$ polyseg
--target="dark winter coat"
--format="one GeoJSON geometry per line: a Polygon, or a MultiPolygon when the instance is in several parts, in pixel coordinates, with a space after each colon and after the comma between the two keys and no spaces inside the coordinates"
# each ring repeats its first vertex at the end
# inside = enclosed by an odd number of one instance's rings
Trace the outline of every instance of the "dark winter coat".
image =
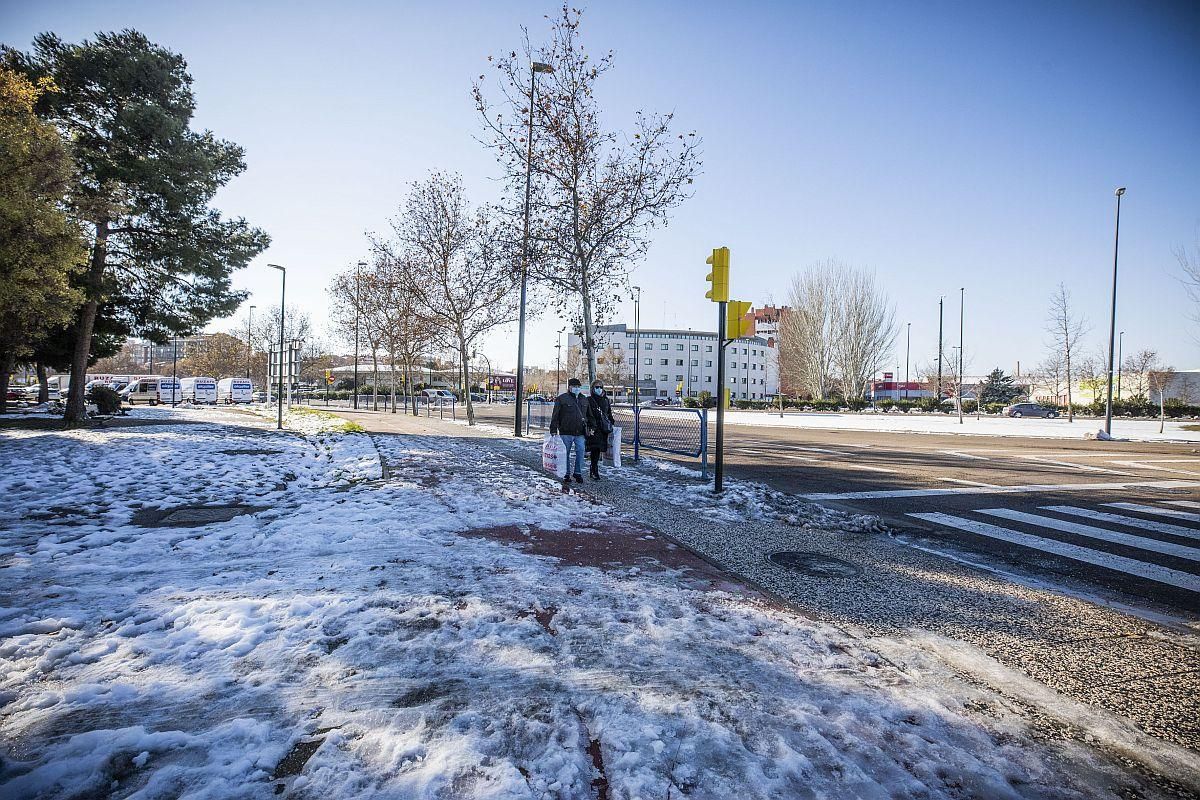
{"type": "Polygon", "coordinates": [[[588,396],[587,403],[587,423],[588,431],[586,444],[589,450],[607,450],[608,437],[615,425],[615,421],[611,408],[611,402],[607,396],[598,396],[593,393],[588,396]]]}
{"type": "Polygon", "coordinates": [[[587,432],[587,417],[588,403],[587,398],[581,395],[573,395],[569,391],[560,395],[555,401],[549,428],[550,433],[566,436],[584,436],[587,432]]]}

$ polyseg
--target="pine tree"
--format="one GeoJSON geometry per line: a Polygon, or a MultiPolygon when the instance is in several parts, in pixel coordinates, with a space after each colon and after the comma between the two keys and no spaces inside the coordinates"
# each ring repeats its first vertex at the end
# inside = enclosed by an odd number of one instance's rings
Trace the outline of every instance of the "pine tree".
{"type": "Polygon", "coordinates": [[[1007,404],[1023,394],[1021,388],[1017,386],[1013,377],[1007,374],[998,367],[991,371],[983,383],[980,401],[985,404],[992,403],[998,403],[1007,404]]]}
{"type": "MultiPolygon", "coordinates": [[[[31,55],[4,48],[4,61],[33,77],[50,76],[60,91],[40,96],[37,110],[59,126],[70,141],[77,175],[66,197],[71,214],[87,229],[89,253],[81,278],[84,300],[79,316],[71,365],[73,375],[84,376],[90,358],[93,330],[100,305],[107,304],[118,319],[154,341],[195,331],[212,319],[233,312],[245,295],[232,289],[230,275],[266,248],[269,236],[240,219],[225,219],[209,205],[216,192],[244,169],[243,150],[237,145],[189,128],[195,106],[185,59],[130,29],[117,33],[100,33],[94,40],[71,46],[49,32],[36,37],[31,55]]],[[[84,380],[72,380],[67,405],[67,421],[76,422],[84,418],[84,380]]]]}

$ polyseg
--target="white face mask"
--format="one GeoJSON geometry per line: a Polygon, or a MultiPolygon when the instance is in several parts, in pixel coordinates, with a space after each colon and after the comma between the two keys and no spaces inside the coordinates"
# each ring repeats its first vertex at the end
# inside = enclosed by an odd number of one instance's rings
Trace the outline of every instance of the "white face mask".
{"type": "Polygon", "coordinates": [[[569,390],[571,394],[577,395],[581,393],[581,387],[576,386],[572,386],[569,390]]]}
{"type": "Polygon", "coordinates": [[[603,387],[593,387],[593,393],[598,396],[604,396],[604,391],[603,387]]]}

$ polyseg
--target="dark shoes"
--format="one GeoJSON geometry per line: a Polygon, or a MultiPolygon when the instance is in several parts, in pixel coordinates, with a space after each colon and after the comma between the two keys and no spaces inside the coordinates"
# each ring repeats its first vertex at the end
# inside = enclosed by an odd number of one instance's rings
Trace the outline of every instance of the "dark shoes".
{"type": "Polygon", "coordinates": [[[582,484],[584,482],[581,474],[575,474],[574,476],[574,480],[578,483],[582,484]]]}
{"type": "Polygon", "coordinates": [[[569,478],[563,481],[562,486],[562,493],[569,493],[570,489],[570,482],[569,478]]]}
{"type": "Polygon", "coordinates": [[[590,477],[594,480],[600,480],[600,476],[601,477],[597,468],[593,468],[590,473],[590,477]]]}

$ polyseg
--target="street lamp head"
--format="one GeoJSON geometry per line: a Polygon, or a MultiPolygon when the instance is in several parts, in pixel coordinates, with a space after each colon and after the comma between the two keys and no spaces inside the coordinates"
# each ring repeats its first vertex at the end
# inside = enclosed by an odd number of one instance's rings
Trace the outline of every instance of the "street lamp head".
{"type": "Polygon", "coordinates": [[[534,61],[536,62],[532,62],[532,69],[534,73],[540,73],[553,74],[555,71],[551,65],[544,63],[534,61]]]}
{"type": "Polygon", "coordinates": [[[1126,191],[1126,187],[1120,187],[1115,190],[1115,196],[1119,197],[1123,195],[1126,191]]]}
{"type": "Polygon", "coordinates": [[[367,261],[361,260],[359,261],[358,261],[356,266],[361,267],[359,268],[364,268],[369,265],[365,262],[367,261]]]}
{"type": "Polygon", "coordinates": [[[267,264],[268,267],[276,269],[286,273],[286,268],[283,266],[275,264],[267,264]]]}

